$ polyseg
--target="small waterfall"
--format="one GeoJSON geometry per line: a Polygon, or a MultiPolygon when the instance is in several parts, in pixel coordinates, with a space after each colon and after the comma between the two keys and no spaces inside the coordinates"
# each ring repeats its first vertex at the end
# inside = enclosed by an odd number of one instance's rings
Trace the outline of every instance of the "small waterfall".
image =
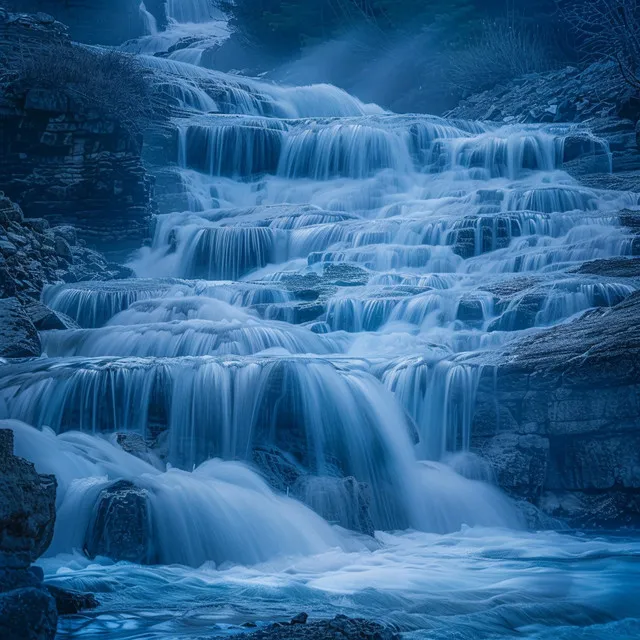
{"type": "Polygon", "coordinates": [[[157,22],[155,18],[151,13],[147,11],[144,1],[141,1],[139,7],[140,16],[141,16],[145,32],[145,34],[150,35],[156,35],[158,32],[157,22]]]}
{"type": "Polygon", "coordinates": [[[240,463],[210,460],[190,472],[173,469],[161,471],[129,454],[110,442],[93,436],[71,432],[58,437],[46,430],[42,433],[18,421],[2,421],[1,426],[14,430],[17,454],[31,458],[40,473],[53,473],[58,481],[57,504],[58,516],[49,554],[66,553],[82,549],[86,536],[91,533],[92,520],[101,492],[122,480],[133,483],[146,498],[149,515],[147,535],[155,564],[181,564],[197,567],[206,562],[252,564],[265,561],[277,555],[307,555],[321,552],[336,546],[346,546],[348,542],[310,509],[292,499],[274,494],[257,474],[240,463]]]}

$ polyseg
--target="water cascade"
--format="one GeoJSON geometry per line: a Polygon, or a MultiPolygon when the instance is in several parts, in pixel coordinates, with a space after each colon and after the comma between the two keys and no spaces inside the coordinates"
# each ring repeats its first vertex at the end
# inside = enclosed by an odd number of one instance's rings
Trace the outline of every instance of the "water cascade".
{"type": "MultiPolygon", "coordinates": [[[[588,309],[615,305],[636,290],[630,281],[578,273],[574,267],[587,260],[633,255],[638,243],[618,219],[621,208],[640,209],[639,195],[584,187],[564,170],[566,139],[584,138],[585,162],[609,159],[608,146],[583,127],[556,125],[499,125],[386,113],[328,85],[289,87],[204,69],[198,46],[162,58],[149,55],[194,30],[207,38],[214,32],[208,2],[170,0],[170,30],[140,39],[137,51],[168,99],[178,105],[173,124],[178,142],[170,166],[188,193],[184,210],[164,212],[154,222],[152,242],[130,258],[136,279],[58,284],[43,291],[43,302],[77,321],[81,329],[42,332],[43,358],[6,364],[0,371],[0,414],[16,432],[18,453],[34,459],[40,470],[57,474],[61,489],[53,554],[71,554],[80,577],[87,566],[77,559],[102,493],[125,481],[147,495],[154,563],[198,566],[208,561],[227,568],[206,579],[244,583],[246,571],[228,566],[270,562],[253,570],[270,584],[282,556],[314,556],[291,569],[291,584],[300,570],[314,585],[296,586],[303,601],[310,589],[332,591],[332,581],[314,573],[317,561],[328,567],[351,566],[341,554],[360,553],[376,589],[381,577],[367,564],[388,553],[424,554],[441,544],[477,544],[467,526],[521,528],[524,524],[512,502],[494,486],[492,474],[471,453],[477,387],[497,351],[515,339],[568,320],[588,309]],[[146,462],[123,450],[119,437],[141,435],[159,463],[146,462]],[[377,529],[377,541],[362,538],[377,529]]],[[[357,592],[368,580],[344,569],[335,592],[357,592]]],[[[429,628],[417,604],[410,628],[429,628]]],[[[117,566],[106,569],[116,582],[125,580],[117,566]]],[[[437,567],[425,572],[439,584],[437,567]]],[[[435,599],[423,611],[435,612],[435,599]]]]}

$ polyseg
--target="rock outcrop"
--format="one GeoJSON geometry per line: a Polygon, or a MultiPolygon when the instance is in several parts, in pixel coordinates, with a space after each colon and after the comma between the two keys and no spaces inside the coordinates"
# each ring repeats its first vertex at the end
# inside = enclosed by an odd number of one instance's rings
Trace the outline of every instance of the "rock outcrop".
{"type": "Polygon", "coordinates": [[[499,364],[485,368],[481,377],[473,426],[473,448],[493,464],[500,485],[511,495],[529,500],[550,515],[564,519],[573,526],[588,527],[636,526],[640,524],[640,325],[640,291],[612,308],[589,311],[576,321],[553,328],[513,343],[499,364]]]}
{"type": "Polygon", "coordinates": [[[5,640],[49,640],[55,637],[57,622],[56,602],[42,583],[42,571],[30,566],[48,547],[52,538],[55,519],[56,480],[53,476],[38,474],[31,463],[13,455],[13,432],[3,428],[0,432],[0,636],[5,640]]]}
{"type": "MultiPolygon", "coordinates": [[[[152,180],[145,170],[141,158],[142,141],[114,120],[109,120],[97,111],[87,108],[68,95],[63,86],[57,91],[35,86],[23,89],[13,86],[11,73],[18,65],[15,59],[22,52],[36,52],[46,46],[70,45],[65,27],[48,16],[39,14],[32,16],[12,14],[0,9],[0,48],[8,53],[5,63],[5,83],[0,94],[0,189],[20,204],[27,218],[44,218],[52,225],[72,224],[76,226],[80,238],[95,246],[120,254],[138,247],[147,235],[149,217],[154,211],[151,204],[152,180]]],[[[56,248],[64,250],[62,240],[56,248]]]]}
{"type": "Polygon", "coordinates": [[[350,618],[344,615],[338,615],[334,619],[308,622],[307,614],[303,613],[294,617],[289,624],[275,623],[264,629],[255,632],[246,637],[256,640],[326,640],[330,638],[338,640],[399,640],[400,635],[393,630],[378,623],[358,618],[350,618]]]}
{"type": "Polygon", "coordinates": [[[21,358],[36,357],[41,354],[41,345],[39,336],[36,328],[18,300],[13,298],[0,299],[0,358],[21,358]]]}
{"type": "MultiPolygon", "coordinates": [[[[86,247],[84,241],[77,238],[75,227],[67,226],[52,227],[45,218],[25,218],[20,207],[0,193],[0,297],[15,297],[29,306],[37,301],[44,285],[59,282],[74,282],[86,280],[107,280],[130,275],[130,271],[117,264],[108,262],[103,255],[86,247]]],[[[35,314],[34,322],[51,324],[54,320],[43,316],[44,310],[32,308],[31,314],[35,314]]],[[[62,328],[51,326],[39,326],[38,328],[62,328]]]]}
{"type": "Polygon", "coordinates": [[[84,551],[88,557],[104,556],[118,561],[121,560],[143,564],[150,564],[154,562],[154,550],[152,544],[153,537],[150,531],[151,524],[148,492],[135,486],[130,482],[121,479],[102,491],[95,505],[93,515],[85,536],[84,551]]]}
{"type": "Polygon", "coordinates": [[[594,135],[607,141],[611,151],[611,167],[614,174],[607,174],[609,158],[594,145],[591,154],[584,154],[585,139],[578,136],[573,143],[570,137],[565,146],[565,169],[579,177],[584,184],[595,187],[629,190],[640,190],[640,182],[636,172],[640,171],[640,140],[638,133],[640,114],[640,98],[620,78],[616,65],[612,63],[595,63],[584,69],[569,67],[552,72],[529,75],[470,97],[446,115],[456,118],[502,122],[506,124],[523,123],[583,123],[594,135]]]}

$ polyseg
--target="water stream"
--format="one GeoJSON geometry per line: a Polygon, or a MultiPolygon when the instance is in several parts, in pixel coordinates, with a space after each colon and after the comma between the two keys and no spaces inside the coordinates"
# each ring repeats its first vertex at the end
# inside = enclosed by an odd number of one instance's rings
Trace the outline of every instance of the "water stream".
{"type": "Polygon", "coordinates": [[[640,206],[638,194],[587,189],[562,169],[569,143],[600,170],[609,166],[609,147],[583,127],[499,125],[388,113],[330,86],[285,87],[202,68],[202,48],[225,34],[224,22],[208,13],[206,1],[170,0],[170,29],[160,34],[143,7],[150,33],[132,45],[176,107],[176,146],[170,167],[184,186],[184,209],[158,216],[152,242],[131,258],[136,280],[59,284],[44,291],[43,302],[75,319],[81,329],[43,332],[44,358],[4,366],[0,378],[0,414],[16,432],[17,452],[59,478],[58,517],[54,542],[44,563],[48,577],[61,585],[96,592],[103,606],[95,612],[62,620],[61,638],[183,639],[240,633],[244,622],[267,623],[306,610],[315,618],[344,613],[396,623],[411,638],[639,638],[640,541],[629,537],[528,531],[517,507],[494,486],[491,471],[469,452],[476,390],[482,366],[510,341],[572,318],[591,307],[615,305],[636,289],[629,282],[574,273],[573,268],[586,260],[631,255],[633,238],[616,217],[620,208],[640,206]],[[123,479],[148,492],[154,566],[85,558],[81,549],[100,492],[123,479]],[[302,474],[302,485],[269,487],[254,454],[268,446],[302,474]],[[353,498],[342,479],[351,477],[368,487],[374,537],[349,530],[353,498]],[[158,456],[144,461],[122,450],[115,433],[135,432],[156,443],[158,456]],[[151,55],[194,33],[201,39],[166,58],[151,55]]]}

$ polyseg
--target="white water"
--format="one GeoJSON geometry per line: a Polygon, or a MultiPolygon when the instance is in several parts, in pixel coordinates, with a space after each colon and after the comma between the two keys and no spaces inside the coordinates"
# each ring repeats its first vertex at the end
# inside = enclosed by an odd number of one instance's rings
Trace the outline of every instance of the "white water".
{"type": "Polygon", "coordinates": [[[0,415],[53,431],[13,423],[19,454],[34,460],[40,471],[55,473],[60,483],[58,524],[46,571],[62,585],[100,591],[103,607],[86,619],[62,623],[62,637],[184,638],[235,631],[242,622],[287,618],[305,608],[320,618],[343,612],[396,622],[412,637],[452,638],[505,637],[570,638],[635,637],[639,615],[630,594],[637,583],[638,541],[526,532],[519,511],[493,484],[492,472],[470,453],[477,383],[504,344],[597,306],[612,306],[634,292],[637,282],[575,274],[572,269],[584,261],[631,254],[632,238],[615,215],[623,207],[640,208],[639,195],[586,189],[562,170],[566,137],[583,136],[586,157],[601,167],[608,162],[608,147],[585,129],[565,126],[502,126],[386,113],[331,86],[284,87],[198,67],[205,47],[196,44],[165,58],[148,56],[196,33],[207,43],[225,31],[203,2],[172,1],[170,30],[140,39],[134,47],[177,109],[174,169],[185,185],[187,209],[158,216],[152,244],[133,257],[136,280],[55,285],[43,292],[44,303],[75,318],[84,329],[42,333],[45,358],[4,365],[0,373],[0,415]],[[126,479],[148,493],[157,566],[149,568],[82,557],[83,540],[102,489],[126,479]],[[328,524],[301,502],[268,487],[254,463],[253,450],[273,446],[307,475],[300,499],[343,524],[349,503],[339,479],[348,475],[369,484],[375,539],[328,524]],[[165,460],[150,465],[126,453],[116,444],[114,432],[132,431],[156,440],[165,460]]]}

